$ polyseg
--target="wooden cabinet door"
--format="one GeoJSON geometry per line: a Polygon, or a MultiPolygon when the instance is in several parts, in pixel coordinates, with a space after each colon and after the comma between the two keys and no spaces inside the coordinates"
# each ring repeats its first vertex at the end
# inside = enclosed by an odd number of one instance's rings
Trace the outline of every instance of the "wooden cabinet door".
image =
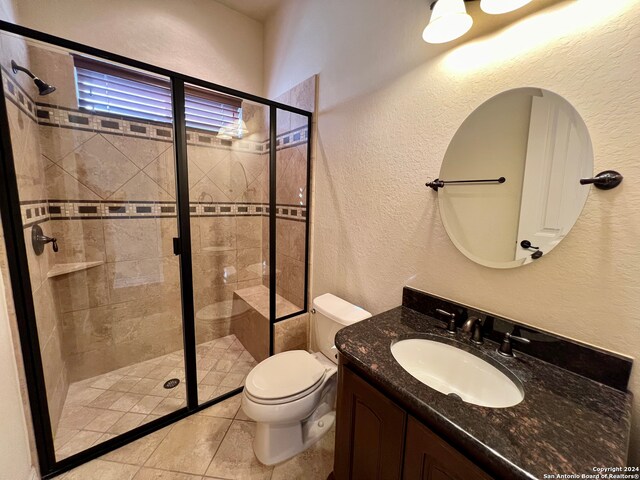
{"type": "Polygon", "coordinates": [[[401,478],[403,448],[406,418],[405,412],[379,392],[344,366],[340,366],[338,384],[338,391],[334,475],[336,480],[392,480],[401,478]]]}
{"type": "Polygon", "coordinates": [[[403,480],[492,480],[489,476],[472,462],[414,418],[410,417],[407,424],[407,431],[403,473],[403,480]]]}

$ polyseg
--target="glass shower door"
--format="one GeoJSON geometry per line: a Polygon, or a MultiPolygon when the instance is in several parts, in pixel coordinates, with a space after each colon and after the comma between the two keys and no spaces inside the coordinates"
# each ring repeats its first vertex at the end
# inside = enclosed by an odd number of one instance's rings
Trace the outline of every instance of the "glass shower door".
{"type": "Polygon", "coordinates": [[[269,355],[270,333],[268,279],[268,251],[269,131],[269,109],[265,106],[186,84],[185,93],[192,248],[196,343],[196,364],[198,380],[198,400],[201,404],[241,387],[246,376],[256,363],[269,355]]]}
{"type": "Polygon", "coordinates": [[[33,298],[55,454],[58,461],[186,406],[179,258],[173,254],[173,238],[178,236],[171,91],[169,79],[83,56],[9,34],[2,34],[2,75],[33,298]],[[57,89],[42,95],[28,76],[11,68],[11,60],[32,70],[57,89]]]}

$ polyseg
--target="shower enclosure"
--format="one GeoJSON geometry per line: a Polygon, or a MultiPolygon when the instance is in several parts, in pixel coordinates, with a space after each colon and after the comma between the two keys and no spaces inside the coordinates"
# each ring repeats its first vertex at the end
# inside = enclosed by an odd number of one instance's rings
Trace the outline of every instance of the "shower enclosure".
{"type": "Polygon", "coordinates": [[[249,369],[274,352],[275,323],[307,311],[309,168],[311,113],[0,21],[0,72],[4,94],[0,101],[2,190],[0,201],[7,257],[41,471],[52,476],[240,392],[249,369]]]}

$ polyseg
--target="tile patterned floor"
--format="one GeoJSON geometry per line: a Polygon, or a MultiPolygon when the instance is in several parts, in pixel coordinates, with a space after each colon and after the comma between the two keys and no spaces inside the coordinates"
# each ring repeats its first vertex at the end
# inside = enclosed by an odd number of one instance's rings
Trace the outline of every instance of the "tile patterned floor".
{"type": "MultiPolygon", "coordinates": [[[[56,455],[58,460],[64,458],[185,406],[185,376],[182,350],[72,384],[69,388],[55,438],[56,455]],[[180,378],[180,384],[172,389],[163,388],[164,383],[171,378],[180,378]]],[[[198,398],[201,403],[226,393],[242,385],[246,375],[257,363],[233,334],[225,337],[198,345],[196,350],[197,360],[198,398]]]]}
{"type": "Polygon", "coordinates": [[[272,467],[261,465],[253,454],[252,443],[256,425],[244,415],[240,407],[240,395],[202,411],[58,477],[64,480],[195,480],[218,479],[293,480],[325,480],[332,471],[335,433],[333,429],[308,450],[289,460],[272,467]]]}

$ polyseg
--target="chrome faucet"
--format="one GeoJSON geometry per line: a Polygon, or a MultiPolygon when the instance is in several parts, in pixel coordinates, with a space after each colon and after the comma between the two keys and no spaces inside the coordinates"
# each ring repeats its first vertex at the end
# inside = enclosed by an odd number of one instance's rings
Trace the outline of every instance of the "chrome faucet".
{"type": "Polygon", "coordinates": [[[474,343],[478,345],[484,343],[482,330],[483,324],[482,320],[478,317],[470,316],[462,326],[461,331],[466,333],[470,333],[470,340],[474,343]]]}

